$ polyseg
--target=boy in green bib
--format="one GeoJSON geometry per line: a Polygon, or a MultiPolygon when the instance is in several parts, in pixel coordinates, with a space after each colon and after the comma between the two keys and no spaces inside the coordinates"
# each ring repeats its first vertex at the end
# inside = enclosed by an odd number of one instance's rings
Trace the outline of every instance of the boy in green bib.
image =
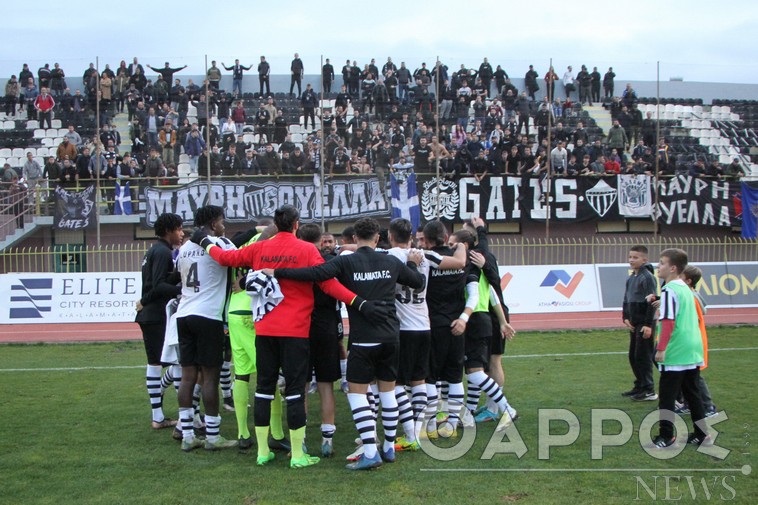
{"type": "Polygon", "coordinates": [[[680,249],[667,249],[661,252],[657,275],[666,283],[661,292],[660,315],[661,328],[655,358],[660,370],[659,391],[659,410],[661,415],[659,434],[653,441],[653,447],[663,449],[673,445],[675,441],[673,421],[675,401],[680,389],[689,404],[695,432],[688,436],[687,443],[699,446],[707,440],[708,436],[698,424],[705,416],[698,379],[704,356],[697,311],[693,293],[680,277],[688,262],[687,253],[680,249]]]}

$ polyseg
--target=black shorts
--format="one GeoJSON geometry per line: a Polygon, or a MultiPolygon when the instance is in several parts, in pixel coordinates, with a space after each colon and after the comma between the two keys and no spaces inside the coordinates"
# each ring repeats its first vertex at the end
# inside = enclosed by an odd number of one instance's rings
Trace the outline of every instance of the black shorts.
{"type": "Polygon", "coordinates": [[[256,392],[267,395],[274,395],[277,384],[280,368],[285,380],[285,397],[291,397],[298,395],[302,398],[305,393],[306,379],[310,377],[309,367],[310,363],[310,343],[308,338],[271,336],[257,335],[255,340],[256,352],[257,383],[256,392]]]}
{"type": "Polygon", "coordinates": [[[341,379],[339,343],[341,339],[340,331],[341,319],[340,315],[335,310],[333,318],[312,318],[310,330],[310,363],[316,377],[316,382],[333,382],[341,379]]]}
{"type": "Polygon", "coordinates": [[[490,340],[489,353],[491,355],[503,355],[505,348],[505,340],[502,335],[500,331],[499,322],[496,316],[490,315],[492,326],[492,331],[490,340]]]}
{"type": "Polygon", "coordinates": [[[432,327],[431,334],[430,373],[428,377],[428,383],[435,383],[438,381],[445,381],[449,383],[458,383],[462,382],[465,352],[464,349],[464,335],[453,336],[452,329],[448,326],[432,327]]]}
{"type": "Polygon", "coordinates": [[[421,331],[407,331],[401,330],[399,336],[400,341],[399,348],[399,367],[397,379],[397,383],[401,385],[409,385],[413,381],[425,381],[429,374],[429,364],[431,344],[431,332],[427,330],[421,331]]]}
{"type": "Polygon", "coordinates": [[[353,343],[347,360],[347,381],[358,384],[368,384],[376,380],[391,382],[396,381],[398,369],[398,355],[399,343],[384,343],[368,346],[353,343]]]}
{"type": "Polygon", "coordinates": [[[223,321],[210,319],[201,316],[192,315],[183,317],[176,317],[179,346],[179,361],[182,366],[198,365],[208,367],[219,367],[223,364],[224,342],[225,338],[223,325],[223,321]]]}
{"type": "Polygon", "coordinates": [[[144,323],[140,322],[139,325],[143,335],[143,340],[147,358],[147,363],[156,365],[161,363],[162,351],[165,337],[166,323],[164,322],[150,323],[144,323]]]}
{"type": "Polygon", "coordinates": [[[484,312],[475,312],[470,316],[465,333],[465,351],[464,364],[466,369],[481,368],[487,368],[489,361],[489,353],[490,341],[492,333],[492,324],[488,313],[484,312]]]}

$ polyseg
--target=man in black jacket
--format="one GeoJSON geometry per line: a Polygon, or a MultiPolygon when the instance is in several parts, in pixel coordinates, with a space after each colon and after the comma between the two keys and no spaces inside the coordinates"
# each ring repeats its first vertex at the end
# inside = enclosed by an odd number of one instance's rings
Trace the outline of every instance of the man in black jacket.
{"type": "Polygon", "coordinates": [[[301,102],[303,107],[304,123],[304,130],[305,128],[307,131],[308,119],[310,116],[312,126],[315,130],[315,110],[318,104],[318,98],[310,83],[308,83],[304,92],[301,97],[301,102]]]}
{"type": "Polygon", "coordinates": [[[252,64],[246,67],[240,64],[239,59],[235,59],[235,64],[231,67],[227,67],[222,61],[222,66],[228,71],[232,70],[233,74],[233,88],[232,92],[235,97],[238,97],[242,95],[241,85],[243,77],[243,72],[252,69],[252,64]]]}
{"type": "Polygon", "coordinates": [[[259,93],[261,97],[263,96],[264,83],[266,88],[266,94],[269,95],[270,93],[270,84],[269,80],[270,72],[270,68],[269,64],[266,60],[265,56],[261,56],[259,65],[258,65],[257,69],[259,76],[259,82],[260,88],[259,93]]]}
{"type": "Polygon", "coordinates": [[[362,218],[354,224],[358,248],[354,254],[344,255],[316,267],[301,269],[277,269],[274,276],[281,278],[308,281],[324,280],[335,278],[359,296],[383,302],[391,306],[390,315],[379,324],[373,323],[352,307],[348,307],[351,331],[351,350],[348,356],[347,373],[349,388],[348,398],[356,425],[363,442],[364,453],[358,461],[347,466],[351,470],[367,470],[381,466],[383,460],[387,462],[394,462],[394,437],[397,425],[398,408],[394,390],[399,362],[399,323],[395,310],[395,292],[397,283],[416,289],[423,287],[424,277],[415,269],[424,257],[419,251],[410,252],[406,266],[394,256],[378,253],[374,250],[379,238],[379,223],[373,218],[362,218]],[[385,440],[381,451],[377,451],[377,442],[375,438],[375,421],[369,406],[367,394],[369,384],[374,380],[378,381],[385,440]]]}
{"type": "Polygon", "coordinates": [[[172,250],[182,245],[183,235],[182,218],[176,214],[164,213],[157,218],[154,227],[155,233],[159,240],[147,251],[142,262],[142,294],[136,305],[137,314],[135,321],[140,325],[147,357],[146,384],[152,410],[152,429],[161,429],[176,426],[176,420],[165,418],[162,407],[163,388],[160,383],[171,384],[174,379],[170,367],[162,377],[161,357],[166,327],[166,304],[181,292],[180,279],[174,268],[172,250]]]}
{"type": "Polygon", "coordinates": [[[633,271],[627,280],[623,304],[623,322],[630,332],[630,340],[628,358],[635,377],[634,388],[621,394],[625,397],[629,397],[637,401],[653,401],[659,399],[655,392],[653,376],[653,359],[655,352],[655,347],[653,331],[655,312],[655,308],[645,299],[650,295],[655,295],[657,291],[657,283],[652,271],[652,265],[648,264],[647,250],[645,246],[637,245],[630,249],[628,257],[629,264],[633,271]]]}
{"type": "Polygon", "coordinates": [[[291,75],[290,92],[290,96],[293,96],[293,91],[295,84],[297,84],[298,92],[298,98],[300,98],[302,94],[301,84],[304,72],[304,66],[302,61],[299,57],[298,53],[294,53],[294,58],[291,63],[291,75]]]}
{"type": "Polygon", "coordinates": [[[335,77],[333,64],[332,66],[328,57],[325,63],[322,68],[322,75],[323,93],[327,94],[331,93],[331,86],[335,77]]]}
{"type": "Polygon", "coordinates": [[[490,96],[490,91],[491,83],[494,73],[492,68],[486,57],[484,58],[483,63],[480,65],[478,74],[485,92],[487,98],[491,97],[490,96]]]}

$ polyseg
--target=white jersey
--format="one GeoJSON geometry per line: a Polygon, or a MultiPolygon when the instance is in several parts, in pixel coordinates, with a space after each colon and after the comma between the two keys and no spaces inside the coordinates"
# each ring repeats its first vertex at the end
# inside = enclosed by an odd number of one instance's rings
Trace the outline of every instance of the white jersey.
{"type": "MultiPolygon", "coordinates": [[[[182,287],[181,299],[176,315],[180,317],[195,315],[221,321],[224,315],[229,293],[229,268],[220,265],[208,255],[206,251],[198,245],[188,241],[179,250],[177,261],[177,267],[181,275],[182,287]]],[[[225,237],[207,237],[215,244],[226,250],[237,248],[225,237]]]]}
{"type": "MultiPolygon", "coordinates": [[[[395,303],[401,331],[419,331],[430,330],[430,323],[426,299],[426,293],[429,276],[430,268],[438,268],[443,257],[432,251],[424,251],[424,259],[418,266],[417,270],[424,276],[424,286],[420,289],[414,289],[398,284],[396,286],[395,303]]],[[[395,248],[388,249],[387,253],[399,259],[405,264],[408,258],[409,249],[395,248]]]]}

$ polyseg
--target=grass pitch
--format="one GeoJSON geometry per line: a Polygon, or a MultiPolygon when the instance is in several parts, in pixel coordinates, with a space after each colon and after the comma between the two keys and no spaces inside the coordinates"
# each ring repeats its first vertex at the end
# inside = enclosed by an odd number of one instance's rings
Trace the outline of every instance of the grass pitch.
{"type": "MultiPolygon", "coordinates": [[[[729,419],[718,424],[718,445],[731,451],[725,459],[713,458],[688,447],[671,460],[654,459],[642,449],[638,431],[643,418],[656,408],[656,402],[632,402],[619,395],[631,386],[631,374],[625,353],[628,336],[622,331],[520,333],[505,351],[506,394],[521,416],[515,425],[527,451],[519,457],[513,452],[491,456],[492,444],[514,442],[510,437],[493,436],[494,424],[477,427],[473,446],[455,461],[439,461],[422,452],[398,454],[398,462],[369,473],[346,472],[344,456],[353,451],[356,434],[344,394],[337,392],[338,414],[335,441],[336,457],[304,470],[290,470],[282,454],[266,468],[255,467],[255,448],[244,454],[234,450],[211,453],[201,450],[185,455],[171,438],[171,430],[154,431],[149,428],[150,414],[144,383],[144,352],[140,343],[53,345],[7,345],[0,351],[0,413],[0,473],[2,481],[1,504],[350,504],[455,504],[650,503],[656,501],[758,503],[758,484],[753,474],[756,400],[755,366],[758,350],[754,327],[710,329],[710,367],[704,373],[717,406],[729,419]],[[621,409],[631,418],[634,430],[628,444],[604,449],[601,460],[592,458],[593,409],[621,409]],[[578,419],[579,437],[570,446],[552,447],[547,458],[539,452],[547,434],[560,435],[569,431],[567,422],[546,422],[547,409],[567,409],[578,419]]],[[[320,444],[317,395],[309,396],[308,440],[315,454],[320,444]]],[[[223,412],[222,435],[236,438],[235,414],[223,412]]],[[[176,417],[176,398],[172,389],[163,401],[166,415],[176,417]]],[[[621,424],[605,421],[603,429],[605,434],[618,434],[621,424]]],[[[450,440],[437,443],[442,449],[454,445],[450,440]]]]}

